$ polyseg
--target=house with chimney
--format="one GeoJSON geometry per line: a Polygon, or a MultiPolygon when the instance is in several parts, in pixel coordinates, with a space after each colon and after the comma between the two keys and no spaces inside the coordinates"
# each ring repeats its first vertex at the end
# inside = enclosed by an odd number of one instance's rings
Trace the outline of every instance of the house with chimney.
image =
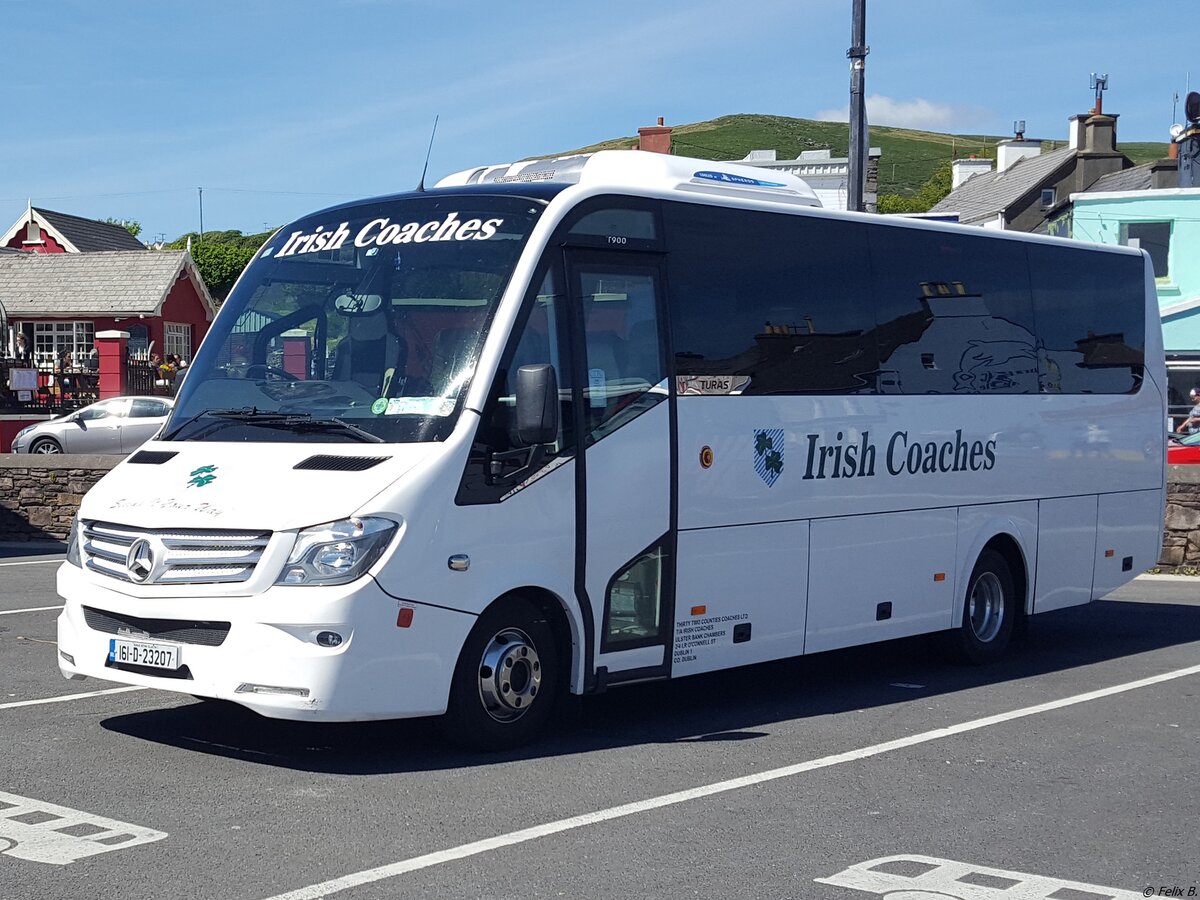
{"type": "Polygon", "coordinates": [[[1116,148],[1116,115],[1090,113],[1070,117],[1068,146],[1043,152],[1041,140],[1027,140],[1022,133],[998,144],[994,171],[991,159],[968,158],[953,161],[952,191],[929,211],[932,216],[956,216],[960,223],[988,228],[1046,233],[1050,222],[1059,216],[1073,193],[1083,192],[1102,177],[1132,168],[1135,164],[1116,148]]]}

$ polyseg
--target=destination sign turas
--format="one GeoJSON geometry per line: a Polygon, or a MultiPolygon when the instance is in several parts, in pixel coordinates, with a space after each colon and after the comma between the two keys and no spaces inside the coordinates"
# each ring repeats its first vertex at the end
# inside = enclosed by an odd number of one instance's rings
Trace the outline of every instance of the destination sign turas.
{"type": "MultiPolygon", "coordinates": [[[[353,234],[353,247],[380,246],[431,242],[487,240],[495,236],[504,220],[500,218],[483,219],[473,218],[463,220],[453,211],[441,219],[423,222],[396,223],[385,217],[376,218],[369,221],[353,234]]],[[[274,256],[281,257],[341,249],[352,236],[348,221],[333,227],[318,226],[313,231],[294,231],[274,256]]]]}
{"type": "Polygon", "coordinates": [[[837,432],[834,443],[823,443],[820,434],[807,434],[804,439],[806,454],[804,480],[840,478],[875,477],[878,457],[882,456],[883,470],[892,476],[960,472],[989,471],[995,467],[997,436],[975,439],[965,438],[960,428],[951,440],[910,440],[908,431],[897,431],[890,436],[881,454],[868,432],[864,431],[857,441],[846,442],[844,432],[837,432]]]}

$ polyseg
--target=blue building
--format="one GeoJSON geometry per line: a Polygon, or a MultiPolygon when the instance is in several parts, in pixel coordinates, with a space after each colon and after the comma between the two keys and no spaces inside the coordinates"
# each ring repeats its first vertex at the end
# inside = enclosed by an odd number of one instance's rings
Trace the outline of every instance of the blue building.
{"type": "Polygon", "coordinates": [[[1175,160],[1163,160],[1102,177],[1085,192],[1072,194],[1069,216],[1052,223],[1050,232],[1098,243],[1137,246],[1147,251],[1153,260],[1168,370],[1170,412],[1175,419],[1189,410],[1188,391],[1200,385],[1200,189],[1160,186],[1177,182],[1175,160]]]}

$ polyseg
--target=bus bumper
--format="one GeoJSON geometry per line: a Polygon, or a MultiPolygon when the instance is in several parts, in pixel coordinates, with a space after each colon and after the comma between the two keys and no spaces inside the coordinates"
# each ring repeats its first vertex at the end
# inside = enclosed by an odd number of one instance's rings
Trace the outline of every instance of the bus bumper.
{"type": "Polygon", "coordinates": [[[270,718],[335,722],[427,716],[444,713],[458,653],[477,617],[471,614],[399,600],[383,592],[371,576],[341,587],[275,587],[252,597],[205,597],[139,598],[108,588],[78,567],[65,563],[58,572],[58,591],[67,603],[58,619],[58,664],[65,678],[88,677],[235,702],[270,718]],[[115,658],[120,640],[175,647],[177,668],[161,669],[119,663],[115,658]],[[407,606],[412,612],[398,615],[407,606]]]}

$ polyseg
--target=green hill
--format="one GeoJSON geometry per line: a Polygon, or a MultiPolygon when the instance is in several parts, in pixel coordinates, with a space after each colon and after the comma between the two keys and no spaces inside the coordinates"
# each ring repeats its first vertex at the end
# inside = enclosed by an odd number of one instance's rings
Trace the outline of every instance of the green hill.
{"type": "MultiPolygon", "coordinates": [[[[704,159],[735,160],[744,158],[752,149],[775,149],[780,159],[795,159],[803,150],[830,149],[835,157],[848,154],[848,129],[846,124],[768,115],[737,114],[708,121],[672,127],[672,145],[675,153],[704,159]]],[[[870,144],[883,150],[879,170],[878,193],[911,196],[928,180],[938,166],[948,160],[973,155],[995,158],[995,146],[1003,137],[980,135],[956,135],[883,126],[870,126],[870,144]]],[[[1119,149],[1136,162],[1146,162],[1166,156],[1166,143],[1132,143],[1119,145],[1119,149]]],[[[554,155],[564,155],[608,149],[627,149],[637,144],[637,136],[627,136],[554,155]]],[[[1063,146],[1066,140],[1044,143],[1045,151],[1063,146]]]]}

